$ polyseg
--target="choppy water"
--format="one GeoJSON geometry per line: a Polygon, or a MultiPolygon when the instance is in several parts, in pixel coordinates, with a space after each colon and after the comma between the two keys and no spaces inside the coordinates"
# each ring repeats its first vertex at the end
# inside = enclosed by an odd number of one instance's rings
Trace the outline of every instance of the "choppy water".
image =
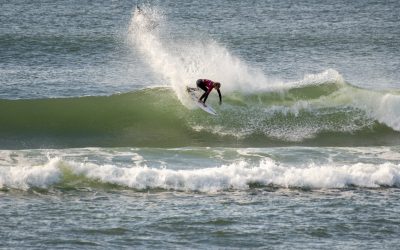
{"type": "Polygon", "coordinates": [[[0,248],[298,248],[311,249],[355,248],[394,249],[399,245],[400,221],[398,217],[400,192],[400,101],[399,80],[400,4],[396,1],[338,1],[328,4],[310,0],[301,2],[285,1],[200,1],[151,1],[139,4],[143,11],[137,12],[135,3],[128,1],[42,1],[29,3],[25,1],[1,2],[0,29],[0,248]],[[185,85],[193,85],[197,78],[209,78],[222,82],[223,105],[218,106],[216,95],[212,93],[207,101],[217,109],[218,116],[210,116],[195,107],[185,93],[185,85]]]}

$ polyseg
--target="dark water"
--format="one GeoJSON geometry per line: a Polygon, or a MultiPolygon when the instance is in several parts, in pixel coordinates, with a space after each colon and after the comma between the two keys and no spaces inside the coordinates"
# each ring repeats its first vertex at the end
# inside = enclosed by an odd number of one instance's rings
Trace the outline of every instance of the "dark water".
{"type": "Polygon", "coordinates": [[[0,247],[8,249],[77,248],[198,248],[395,249],[399,244],[400,221],[398,217],[400,176],[400,98],[399,83],[400,5],[398,1],[337,1],[333,2],[308,1],[158,1],[138,2],[142,11],[135,10],[136,1],[0,1],[0,225],[0,247]],[[185,93],[186,85],[193,85],[197,78],[208,78],[222,82],[223,104],[219,107],[217,95],[212,92],[207,102],[217,110],[218,116],[210,116],[196,108],[185,93]]]}

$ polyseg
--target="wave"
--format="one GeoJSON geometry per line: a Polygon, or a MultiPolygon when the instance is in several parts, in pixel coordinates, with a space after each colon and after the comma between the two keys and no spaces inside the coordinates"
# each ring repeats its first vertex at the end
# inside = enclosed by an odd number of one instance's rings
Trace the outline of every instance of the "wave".
{"type": "Polygon", "coordinates": [[[168,26],[161,11],[149,6],[144,6],[141,12],[135,9],[129,27],[128,38],[133,48],[141,53],[146,61],[167,83],[165,87],[153,87],[126,93],[107,96],[96,96],[26,100],[0,100],[0,148],[39,148],[88,147],[175,147],[198,146],[251,147],[263,147],[293,145],[322,146],[359,146],[398,145],[400,141],[400,93],[395,91],[381,91],[364,89],[349,85],[335,69],[329,69],[321,73],[306,75],[303,80],[294,82],[272,82],[259,70],[246,64],[217,42],[212,40],[182,41],[174,38],[164,26],[168,26]],[[208,101],[220,114],[212,118],[200,110],[195,110],[195,106],[185,92],[185,86],[205,76],[222,82],[223,106],[217,106],[215,95],[210,96],[208,101]]]}
{"type": "Polygon", "coordinates": [[[85,188],[118,189],[128,188],[138,190],[164,190],[212,192],[235,190],[248,190],[252,188],[272,187],[283,188],[318,189],[324,188],[333,189],[341,188],[358,187],[364,188],[395,187],[400,187],[400,165],[389,162],[379,164],[359,163],[347,165],[320,165],[310,164],[302,167],[284,166],[269,158],[265,158],[257,164],[240,161],[231,164],[202,169],[180,170],[174,170],[165,168],[135,167],[118,167],[114,165],[100,165],[92,163],[83,163],[71,161],[64,161],[59,158],[53,158],[43,165],[34,166],[4,167],[0,168],[0,188],[4,190],[13,189],[21,190],[40,189],[58,189],[65,190],[85,188]]]}
{"type": "Polygon", "coordinates": [[[130,146],[147,147],[221,146],[242,146],[257,147],[290,145],[339,146],[397,145],[400,140],[400,94],[393,91],[376,91],[357,88],[347,84],[331,82],[309,85],[271,92],[245,93],[236,91],[223,94],[224,104],[218,107],[216,95],[210,96],[209,103],[215,107],[220,115],[213,117],[192,106],[187,107],[181,103],[172,89],[167,87],[148,88],[127,93],[108,96],[99,96],[21,100],[0,100],[0,148],[36,148],[85,147],[89,146],[110,147],[130,146]]]}

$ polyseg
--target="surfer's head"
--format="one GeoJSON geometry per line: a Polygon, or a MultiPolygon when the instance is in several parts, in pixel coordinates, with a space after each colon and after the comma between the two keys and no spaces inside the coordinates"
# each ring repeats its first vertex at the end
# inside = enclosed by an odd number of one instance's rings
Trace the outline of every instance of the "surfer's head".
{"type": "Polygon", "coordinates": [[[214,88],[219,89],[221,87],[221,83],[217,82],[216,82],[213,84],[214,88]]]}

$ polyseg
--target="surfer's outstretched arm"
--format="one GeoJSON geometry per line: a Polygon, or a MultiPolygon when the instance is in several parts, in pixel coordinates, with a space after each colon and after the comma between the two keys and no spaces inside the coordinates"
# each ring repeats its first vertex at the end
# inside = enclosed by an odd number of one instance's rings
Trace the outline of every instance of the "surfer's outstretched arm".
{"type": "Polygon", "coordinates": [[[219,97],[219,103],[221,106],[222,102],[222,97],[221,93],[219,89],[217,89],[217,90],[219,97]]]}

